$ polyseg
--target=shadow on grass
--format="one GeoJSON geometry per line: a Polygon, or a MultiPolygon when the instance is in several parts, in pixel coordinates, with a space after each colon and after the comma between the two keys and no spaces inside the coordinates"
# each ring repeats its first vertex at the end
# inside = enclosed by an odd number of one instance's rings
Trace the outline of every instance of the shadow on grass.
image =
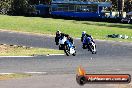
{"type": "Polygon", "coordinates": [[[132,25],[128,24],[125,25],[125,24],[120,23],[121,18],[120,20],[119,18],[117,19],[102,19],[96,18],[98,19],[93,18],[87,19],[73,18],[67,17],[52,17],[50,18],[57,19],[69,20],[73,20],[73,23],[76,24],[80,24],[79,20],[80,21],[82,21],[82,24],[91,25],[102,26],[111,27],[124,28],[132,29],[132,25]],[[92,23],[86,22],[84,21],[92,21],[92,23]],[[105,23],[96,23],[98,22],[107,22],[105,23]],[[109,23],[109,24],[108,25],[108,23],[109,23]]]}
{"type": "Polygon", "coordinates": [[[69,17],[55,16],[47,14],[46,16],[37,16],[39,15],[35,16],[37,15],[23,16],[26,17],[34,17],[47,18],[58,19],[69,20],[73,20],[73,23],[77,24],[80,24],[80,22],[78,23],[79,22],[77,21],[82,21],[82,25],[83,24],[89,25],[102,26],[111,27],[124,28],[132,29],[132,25],[128,25],[130,24],[126,25],[120,23],[120,19],[102,19],[96,18],[98,19],[92,18],[87,19],[89,18],[85,19],[75,17],[77,18],[73,17],[75,18],[72,17],[69,17]],[[84,21],[92,21],[92,23],[87,22],[83,22],[84,21]],[[95,23],[97,22],[107,22],[105,23],[95,23]]]}
{"type": "Polygon", "coordinates": [[[117,25],[113,24],[115,25],[108,25],[108,27],[112,27],[125,28],[132,29],[132,25],[117,25]]]}
{"type": "Polygon", "coordinates": [[[126,25],[113,23],[109,24],[108,24],[103,23],[105,24],[101,23],[103,24],[96,23],[91,23],[85,22],[81,24],[91,25],[102,26],[111,27],[124,28],[132,29],[132,25],[126,25]]]}

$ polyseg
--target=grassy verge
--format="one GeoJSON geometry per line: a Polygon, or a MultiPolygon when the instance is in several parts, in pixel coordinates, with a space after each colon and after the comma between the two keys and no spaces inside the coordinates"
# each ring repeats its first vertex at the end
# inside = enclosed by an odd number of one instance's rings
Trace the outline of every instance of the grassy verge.
{"type": "Polygon", "coordinates": [[[30,48],[16,47],[5,45],[0,45],[0,56],[25,56],[38,55],[54,54],[62,54],[63,52],[63,51],[51,49],[43,48],[30,48]]]}
{"type": "Polygon", "coordinates": [[[4,80],[15,79],[21,78],[30,77],[32,75],[28,74],[0,74],[0,80],[4,80]]]}
{"type": "Polygon", "coordinates": [[[81,32],[85,30],[86,31],[90,34],[96,39],[100,39],[120,41],[132,41],[132,39],[126,39],[128,40],[120,39],[109,39],[105,37],[109,34],[120,34],[125,35],[125,34],[132,37],[132,26],[131,24],[127,24],[111,23],[101,22],[83,21],[68,20],[58,19],[46,18],[34,17],[30,17],[16,16],[12,16],[0,15],[0,29],[13,30],[23,32],[39,33],[44,34],[55,34],[56,30],[60,30],[65,33],[67,33],[74,37],[79,37],[81,36],[81,32]]]}

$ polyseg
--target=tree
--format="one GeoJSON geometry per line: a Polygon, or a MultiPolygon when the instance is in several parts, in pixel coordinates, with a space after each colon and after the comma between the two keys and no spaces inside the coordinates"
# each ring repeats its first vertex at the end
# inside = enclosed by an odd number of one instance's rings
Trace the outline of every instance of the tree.
{"type": "Polygon", "coordinates": [[[27,15],[28,13],[32,13],[35,9],[33,5],[32,7],[29,3],[29,0],[12,0],[11,6],[11,10],[10,11],[12,15],[27,15]]]}
{"type": "Polygon", "coordinates": [[[11,1],[13,0],[1,0],[0,3],[0,14],[8,14],[9,10],[10,12],[11,6],[11,1]]]}
{"type": "Polygon", "coordinates": [[[0,0],[0,14],[16,15],[25,15],[30,14],[34,12],[35,12],[35,10],[34,6],[29,4],[29,0],[0,0]]]}
{"type": "Polygon", "coordinates": [[[128,12],[132,11],[132,0],[127,0],[125,3],[125,11],[128,12]]]}
{"type": "Polygon", "coordinates": [[[52,1],[50,0],[29,0],[29,2],[31,5],[44,4],[48,4],[52,1]]]}
{"type": "Polygon", "coordinates": [[[27,12],[28,6],[29,5],[27,1],[28,0],[13,0],[11,4],[11,13],[14,15],[23,15],[27,12]]]}
{"type": "Polygon", "coordinates": [[[118,0],[111,0],[112,4],[112,11],[117,11],[117,6],[118,0]]]}

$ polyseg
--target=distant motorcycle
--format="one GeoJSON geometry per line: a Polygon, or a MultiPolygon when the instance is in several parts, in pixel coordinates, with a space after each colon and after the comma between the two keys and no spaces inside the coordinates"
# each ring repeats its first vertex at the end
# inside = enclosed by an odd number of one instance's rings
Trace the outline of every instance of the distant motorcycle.
{"type": "Polygon", "coordinates": [[[97,53],[96,49],[96,45],[95,42],[92,41],[90,37],[86,37],[88,38],[84,38],[83,43],[83,49],[89,49],[87,50],[92,52],[92,54],[96,54],[97,53]]]}

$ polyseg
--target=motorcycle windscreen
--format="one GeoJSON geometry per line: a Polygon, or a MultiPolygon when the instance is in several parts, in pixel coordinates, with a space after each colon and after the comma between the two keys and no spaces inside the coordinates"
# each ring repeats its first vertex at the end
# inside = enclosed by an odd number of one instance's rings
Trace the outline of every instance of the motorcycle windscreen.
{"type": "Polygon", "coordinates": [[[88,44],[89,43],[91,43],[92,42],[90,37],[87,37],[88,44]]]}
{"type": "Polygon", "coordinates": [[[64,44],[67,39],[65,38],[67,37],[64,37],[59,39],[59,44],[64,44]]]}
{"type": "Polygon", "coordinates": [[[68,41],[67,42],[70,49],[70,53],[72,54],[75,53],[75,50],[72,43],[68,41]]]}

